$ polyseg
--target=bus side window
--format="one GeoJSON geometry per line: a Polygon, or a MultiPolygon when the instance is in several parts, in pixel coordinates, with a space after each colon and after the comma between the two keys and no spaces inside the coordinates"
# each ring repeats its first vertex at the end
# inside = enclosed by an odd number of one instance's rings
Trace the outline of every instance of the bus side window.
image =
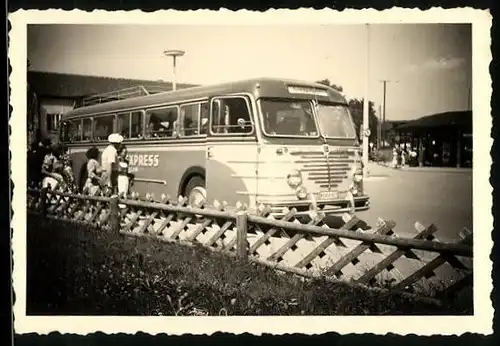
{"type": "Polygon", "coordinates": [[[192,104],[181,106],[181,119],[182,123],[181,130],[181,136],[195,136],[199,134],[199,122],[200,104],[196,103],[197,104],[192,104]]]}
{"type": "Polygon", "coordinates": [[[84,141],[91,140],[92,132],[92,120],[90,119],[83,119],[82,124],[82,140],[84,141]]]}
{"type": "Polygon", "coordinates": [[[143,112],[141,111],[135,111],[130,114],[131,120],[130,118],[131,128],[130,137],[134,139],[142,138],[143,136],[143,112]]]}
{"type": "Polygon", "coordinates": [[[215,100],[214,106],[220,101],[220,112],[215,112],[216,108],[214,107],[214,113],[212,119],[213,119],[212,130],[215,133],[223,134],[230,133],[247,134],[253,132],[253,125],[251,119],[250,112],[246,100],[242,97],[232,97],[219,100],[215,100]]]}
{"type": "Polygon", "coordinates": [[[120,134],[126,139],[130,137],[130,113],[122,113],[117,115],[117,130],[116,132],[120,134]]]}
{"type": "Polygon", "coordinates": [[[168,107],[170,108],[157,109],[148,111],[148,120],[147,124],[146,133],[147,137],[173,137],[177,136],[177,129],[176,127],[178,118],[177,109],[176,107],[168,107]]]}
{"type": "Polygon", "coordinates": [[[79,141],[81,137],[81,133],[79,133],[79,128],[81,128],[81,126],[79,127],[81,121],[68,121],[63,124],[62,133],[62,141],[71,143],[74,142],[79,141]]]}
{"type": "Polygon", "coordinates": [[[94,139],[98,141],[107,140],[108,136],[114,132],[114,126],[115,116],[113,115],[108,115],[104,116],[94,117],[94,139]]]}
{"type": "Polygon", "coordinates": [[[200,134],[207,134],[209,117],[209,106],[208,102],[204,102],[201,104],[200,117],[200,134]]]}

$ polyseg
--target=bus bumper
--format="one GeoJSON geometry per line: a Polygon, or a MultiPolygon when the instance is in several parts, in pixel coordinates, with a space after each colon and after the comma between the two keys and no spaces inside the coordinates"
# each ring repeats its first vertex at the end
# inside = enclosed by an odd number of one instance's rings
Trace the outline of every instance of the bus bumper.
{"type": "MultiPolygon", "coordinates": [[[[296,201],[269,202],[264,202],[264,204],[270,207],[272,216],[284,216],[286,213],[286,208],[290,209],[294,207],[297,211],[296,215],[298,216],[302,215],[309,214],[311,203],[308,201],[296,201]]],[[[318,212],[322,212],[327,215],[332,214],[350,213],[351,208],[348,200],[330,200],[328,201],[316,201],[317,209],[318,212]]],[[[370,206],[370,201],[368,196],[364,195],[354,197],[355,211],[356,212],[368,210],[370,206]]]]}

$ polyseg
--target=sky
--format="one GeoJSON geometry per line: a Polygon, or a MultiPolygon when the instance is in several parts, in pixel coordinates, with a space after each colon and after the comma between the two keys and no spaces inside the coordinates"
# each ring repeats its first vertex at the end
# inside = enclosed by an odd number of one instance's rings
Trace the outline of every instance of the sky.
{"type": "Polygon", "coordinates": [[[207,84],[257,77],[277,77],[315,81],[328,78],[331,82],[342,86],[347,98],[362,98],[365,93],[365,82],[369,80],[369,99],[375,102],[377,110],[383,99],[382,80],[388,80],[386,98],[386,120],[408,120],[440,112],[470,109],[470,90],[472,78],[472,37],[470,24],[373,24],[369,26],[369,36],[364,25],[286,25],[230,26],[110,25],[52,24],[52,25],[28,25],[27,49],[32,71],[40,71],[127,78],[171,81],[173,76],[171,59],[163,56],[163,50],[180,49],[187,53],[177,63],[177,82],[207,84]]]}

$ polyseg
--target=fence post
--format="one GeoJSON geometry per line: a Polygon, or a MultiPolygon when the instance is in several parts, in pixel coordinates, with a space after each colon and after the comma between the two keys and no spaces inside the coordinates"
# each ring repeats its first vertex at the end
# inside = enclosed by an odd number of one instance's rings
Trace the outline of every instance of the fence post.
{"type": "Polygon", "coordinates": [[[40,192],[40,199],[41,197],[40,204],[40,209],[41,215],[45,217],[46,216],[47,208],[47,188],[45,187],[43,187],[40,192]]]}
{"type": "Polygon", "coordinates": [[[243,211],[237,212],[236,221],[237,232],[236,237],[237,237],[236,248],[236,254],[238,259],[243,259],[247,258],[247,237],[248,217],[247,212],[243,211]]]}
{"type": "Polygon", "coordinates": [[[110,220],[111,232],[116,234],[119,233],[120,229],[120,214],[118,202],[118,196],[114,195],[110,197],[110,220]]]}

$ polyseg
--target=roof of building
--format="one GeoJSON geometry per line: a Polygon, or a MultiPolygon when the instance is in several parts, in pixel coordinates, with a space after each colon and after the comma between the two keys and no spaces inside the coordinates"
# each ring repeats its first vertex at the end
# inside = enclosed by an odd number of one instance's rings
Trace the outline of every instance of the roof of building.
{"type": "MultiPolygon", "coordinates": [[[[148,92],[153,93],[168,91],[172,90],[172,83],[160,81],[156,81],[116,78],[84,75],[56,73],[50,72],[28,71],[28,82],[33,90],[40,96],[45,97],[70,98],[75,99],[96,94],[111,92],[116,90],[134,87],[142,85],[148,92]]],[[[178,89],[196,86],[192,84],[177,83],[178,89]]]]}
{"type": "Polygon", "coordinates": [[[472,111],[453,111],[441,113],[425,116],[421,118],[408,122],[397,127],[398,130],[408,130],[417,129],[432,128],[448,126],[472,127],[472,111]]]}
{"type": "Polygon", "coordinates": [[[383,129],[387,131],[389,131],[398,128],[398,127],[407,123],[409,122],[407,121],[391,120],[387,121],[386,119],[386,121],[383,125],[383,129]]]}

